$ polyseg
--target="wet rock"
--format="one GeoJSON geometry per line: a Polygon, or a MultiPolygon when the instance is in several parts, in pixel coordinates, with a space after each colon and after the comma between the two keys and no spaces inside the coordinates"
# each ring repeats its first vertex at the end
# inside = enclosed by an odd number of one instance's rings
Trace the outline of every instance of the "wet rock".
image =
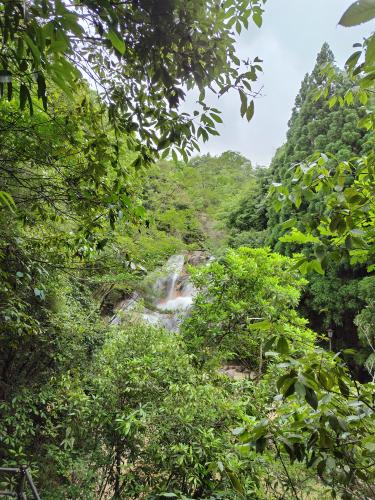
{"type": "Polygon", "coordinates": [[[256,373],[249,370],[243,365],[237,364],[224,364],[218,372],[229,377],[235,380],[252,380],[256,379],[257,375],[256,373]]]}
{"type": "Polygon", "coordinates": [[[198,251],[193,251],[188,254],[186,258],[187,265],[188,264],[194,266],[198,266],[204,264],[209,260],[209,256],[203,251],[197,250],[198,251]]]}

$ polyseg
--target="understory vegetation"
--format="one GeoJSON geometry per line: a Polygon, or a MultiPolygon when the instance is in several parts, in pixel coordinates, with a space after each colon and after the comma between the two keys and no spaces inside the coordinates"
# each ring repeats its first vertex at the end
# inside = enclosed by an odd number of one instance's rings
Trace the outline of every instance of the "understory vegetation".
{"type": "MultiPolygon", "coordinates": [[[[239,96],[240,114],[251,121],[262,60],[239,61],[235,52],[235,35],[252,25],[261,28],[265,1],[82,1],[74,3],[55,0],[0,1],[0,31],[3,42],[0,58],[0,467],[28,467],[42,499],[290,499],[338,498],[367,500],[375,497],[375,431],[374,408],[375,366],[375,198],[374,115],[375,35],[364,39],[340,70],[328,45],[324,43],[312,72],[304,78],[289,121],[286,142],[277,150],[270,166],[256,166],[241,154],[230,150],[216,156],[198,154],[200,140],[207,141],[222,121],[220,110],[207,105],[206,88],[219,96],[231,92],[239,96]],[[198,252],[211,257],[205,264],[187,267],[196,291],[193,305],[177,334],[129,315],[117,324],[109,322],[120,302],[150,287],[150,278],[172,255],[198,252]],[[186,90],[198,90],[197,109],[190,114],[180,111],[186,90]],[[229,378],[222,367],[231,362],[246,376],[229,378]]],[[[375,3],[361,0],[349,8],[340,21],[343,26],[357,25],[375,17],[375,3]]],[[[0,490],[17,490],[18,477],[0,473],[0,490]]]]}

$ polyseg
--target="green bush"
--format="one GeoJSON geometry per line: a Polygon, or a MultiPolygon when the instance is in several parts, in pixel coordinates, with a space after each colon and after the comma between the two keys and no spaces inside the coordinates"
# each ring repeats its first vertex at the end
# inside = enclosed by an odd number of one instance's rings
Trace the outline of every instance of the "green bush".
{"type": "Polygon", "coordinates": [[[182,333],[189,349],[193,353],[198,364],[212,361],[217,357],[221,359],[236,359],[248,365],[250,369],[261,371],[264,357],[263,349],[266,338],[272,335],[286,342],[285,337],[298,338],[303,342],[314,338],[312,333],[305,329],[306,321],[298,316],[295,309],[298,305],[301,291],[306,282],[298,273],[292,269],[293,263],[291,259],[272,252],[268,248],[254,249],[243,247],[236,250],[230,250],[221,260],[213,262],[210,266],[192,270],[193,281],[199,291],[194,303],[194,309],[183,325],[182,333]]]}

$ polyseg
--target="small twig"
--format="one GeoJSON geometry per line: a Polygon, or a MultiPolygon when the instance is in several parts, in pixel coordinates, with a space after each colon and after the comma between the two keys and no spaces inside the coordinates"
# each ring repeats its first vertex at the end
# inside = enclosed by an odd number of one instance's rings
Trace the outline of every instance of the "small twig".
{"type": "Polygon", "coordinates": [[[289,482],[293,491],[294,495],[297,500],[299,500],[299,498],[296,489],[292,480],[290,476],[287,468],[283,460],[282,456],[278,447],[274,439],[273,442],[276,448],[277,452],[277,454],[281,462],[288,479],[289,482]]]}

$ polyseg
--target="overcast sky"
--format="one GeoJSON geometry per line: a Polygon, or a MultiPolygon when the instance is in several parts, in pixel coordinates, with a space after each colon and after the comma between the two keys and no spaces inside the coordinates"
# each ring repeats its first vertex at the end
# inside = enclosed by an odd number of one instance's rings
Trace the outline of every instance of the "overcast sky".
{"type": "Polygon", "coordinates": [[[224,125],[219,127],[220,137],[214,137],[201,147],[202,153],[219,154],[224,151],[231,150],[240,152],[250,159],[254,165],[268,165],[276,149],[284,142],[288,122],[297,92],[304,75],[312,70],[318,52],[325,41],[329,43],[335,55],[337,63],[342,66],[352,51],[352,44],[360,40],[375,28],[373,22],[354,28],[344,28],[336,24],[345,10],[355,0],[267,0],[262,28],[258,29],[255,25],[251,25],[248,31],[241,34],[237,45],[239,57],[252,59],[257,55],[264,61],[263,66],[264,72],[260,79],[260,83],[263,87],[263,97],[256,100],[256,109],[254,119],[249,123],[240,117],[238,95],[224,96],[217,103],[216,99],[209,102],[218,106],[223,112],[224,125]]]}

